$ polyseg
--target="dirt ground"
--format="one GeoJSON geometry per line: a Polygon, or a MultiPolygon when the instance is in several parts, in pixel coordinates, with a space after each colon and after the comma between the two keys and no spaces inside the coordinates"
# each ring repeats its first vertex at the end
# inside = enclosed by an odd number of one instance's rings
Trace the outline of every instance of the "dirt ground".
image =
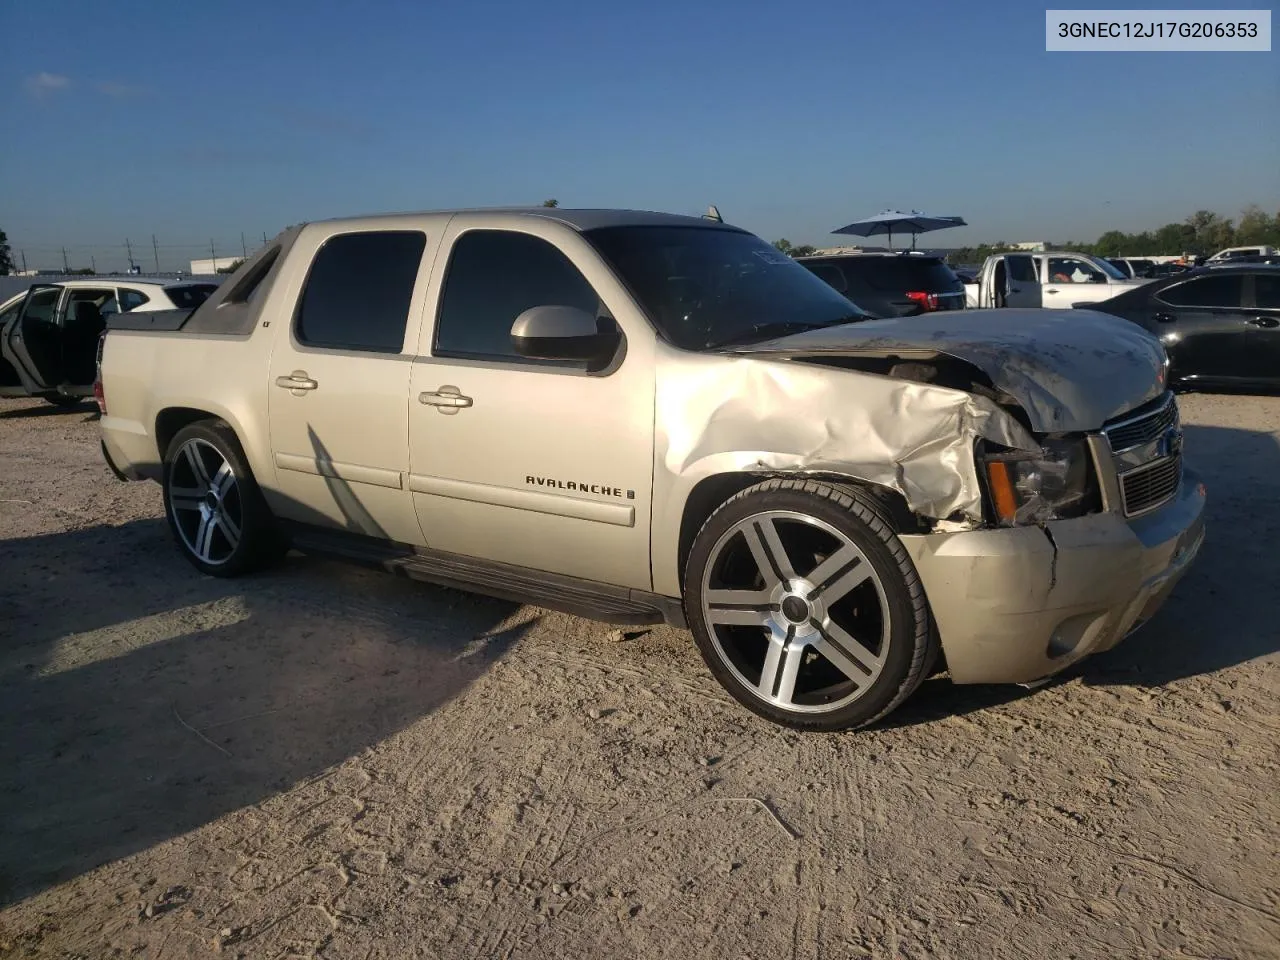
{"type": "Polygon", "coordinates": [[[685,632],[629,630],[403,581],[377,572],[296,556],[272,572],[232,583],[196,575],[171,546],[156,485],[117,483],[100,461],[92,406],[64,412],[37,402],[0,401],[0,956],[24,957],[469,958],[1280,957],[1280,548],[1280,398],[1184,397],[1188,455],[1209,483],[1211,531],[1203,554],[1158,618],[1119,647],[1040,689],[955,687],[935,677],[881,727],[859,733],[805,736],[777,729],[739,709],[710,679],[685,632]]]}

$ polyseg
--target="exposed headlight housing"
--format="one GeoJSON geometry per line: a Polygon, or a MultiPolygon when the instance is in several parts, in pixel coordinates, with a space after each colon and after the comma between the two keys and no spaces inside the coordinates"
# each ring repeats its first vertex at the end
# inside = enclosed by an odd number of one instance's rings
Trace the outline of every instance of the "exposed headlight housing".
{"type": "Polygon", "coordinates": [[[1082,516],[1100,510],[1100,498],[1089,447],[1083,439],[1050,439],[1043,440],[1041,452],[1011,451],[985,452],[982,457],[990,504],[995,518],[1002,525],[1013,526],[1082,516]]]}

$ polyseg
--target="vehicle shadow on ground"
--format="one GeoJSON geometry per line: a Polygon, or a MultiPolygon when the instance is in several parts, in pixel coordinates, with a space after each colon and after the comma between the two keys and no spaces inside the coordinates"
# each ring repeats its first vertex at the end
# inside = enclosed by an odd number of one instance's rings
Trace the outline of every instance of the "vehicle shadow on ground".
{"type": "Polygon", "coordinates": [[[454,698],[488,669],[535,621],[513,604],[462,594],[343,564],[294,556],[266,574],[232,581],[200,576],[181,560],[161,519],[0,542],[0,901],[3,907],[114,859],[135,853],[277,793],[373,746],[454,698]]]}
{"type": "MultiPolygon", "coordinates": [[[[1158,686],[1227,668],[1280,651],[1280,630],[1276,627],[1275,586],[1280,580],[1280,518],[1275,509],[1275,478],[1280,475],[1280,442],[1270,433],[1187,424],[1185,438],[1189,466],[1208,486],[1207,537],[1198,557],[1159,612],[1148,623],[1109,652],[1090,657],[1050,681],[1051,685],[1077,678],[1087,684],[1158,686]]],[[[1016,686],[956,686],[943,676],[930,677],[904,705],[877,726],[890,730],[996,707],[1039,692],[1016,686]]]]}
{"type": "Polygon", "coordinates": [[[24,406],[0,412],[0,419],[28,419],[50,417],[83,415],[89,413],[93,415],[90,419],[98,419],[99,413],[92,398],[86,398],[83,402],[66,406],[59,406],[41,401],[30,406],[24,406]]]}
{"type": "Polygon", "coordinates": [[[1276,625],[1276,584],[1280,582],[1280,514],[1276,509],[1276,477],[1280,475],[1280,441],[1270,433],[1189,424],[1184,431],[1189,465],[1207,485],[1206,538],[1199,555],[1161,610],[1141,629],[1111,651],[1083,662],[1071,672],[1088,683],[1158,685],[1220,670],[1280,651],[1280,631],[1276,625]]]}

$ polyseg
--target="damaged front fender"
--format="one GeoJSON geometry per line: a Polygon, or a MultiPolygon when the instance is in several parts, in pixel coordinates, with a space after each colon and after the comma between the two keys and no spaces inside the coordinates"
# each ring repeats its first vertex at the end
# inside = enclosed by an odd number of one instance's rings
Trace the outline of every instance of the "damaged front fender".
{"type": "Polygon", "coordinates": [[[656,398],[654,502],[655,588],[679,592],[679,571],[675,569],[683,507],[698,481],[723,473],[837,474],[898,491],[913,512],[936,521],[961,521],[974,526],[983,521],[982,493],[973,447],[980,438],[1014,449],[1037,451],[1041,446],[1021,423],[991,400],[958,389],[800,362],[737,356],[688,355],[671,350],[660,354],[656,398]]]}

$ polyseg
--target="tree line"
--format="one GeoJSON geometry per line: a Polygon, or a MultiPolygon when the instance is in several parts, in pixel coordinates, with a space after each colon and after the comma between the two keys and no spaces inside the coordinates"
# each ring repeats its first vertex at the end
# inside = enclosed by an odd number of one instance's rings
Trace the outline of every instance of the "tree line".
{"type": "MultiPolygon", "coordinates": [[[[1181,222],[1169,223],[1157,229],[1133,233],[1116,230],[1105,231],[1095,242],[1067,241],[1053,246],[1063,249],[1110,257],[1135,256],[1176,256],[1186,254],[1207,256],[1227,247],[1257,245],[1280,247],[1280,211],[1271,216],[1255,203],[1244,208],[1237,221],[1211,211],[1199,210],[1181,222]]],[[[1014,249],[1010,244],[1001,242],[951,250],[947,257],[953,263],[981,263],[990,255],[1014,249]]]]}

